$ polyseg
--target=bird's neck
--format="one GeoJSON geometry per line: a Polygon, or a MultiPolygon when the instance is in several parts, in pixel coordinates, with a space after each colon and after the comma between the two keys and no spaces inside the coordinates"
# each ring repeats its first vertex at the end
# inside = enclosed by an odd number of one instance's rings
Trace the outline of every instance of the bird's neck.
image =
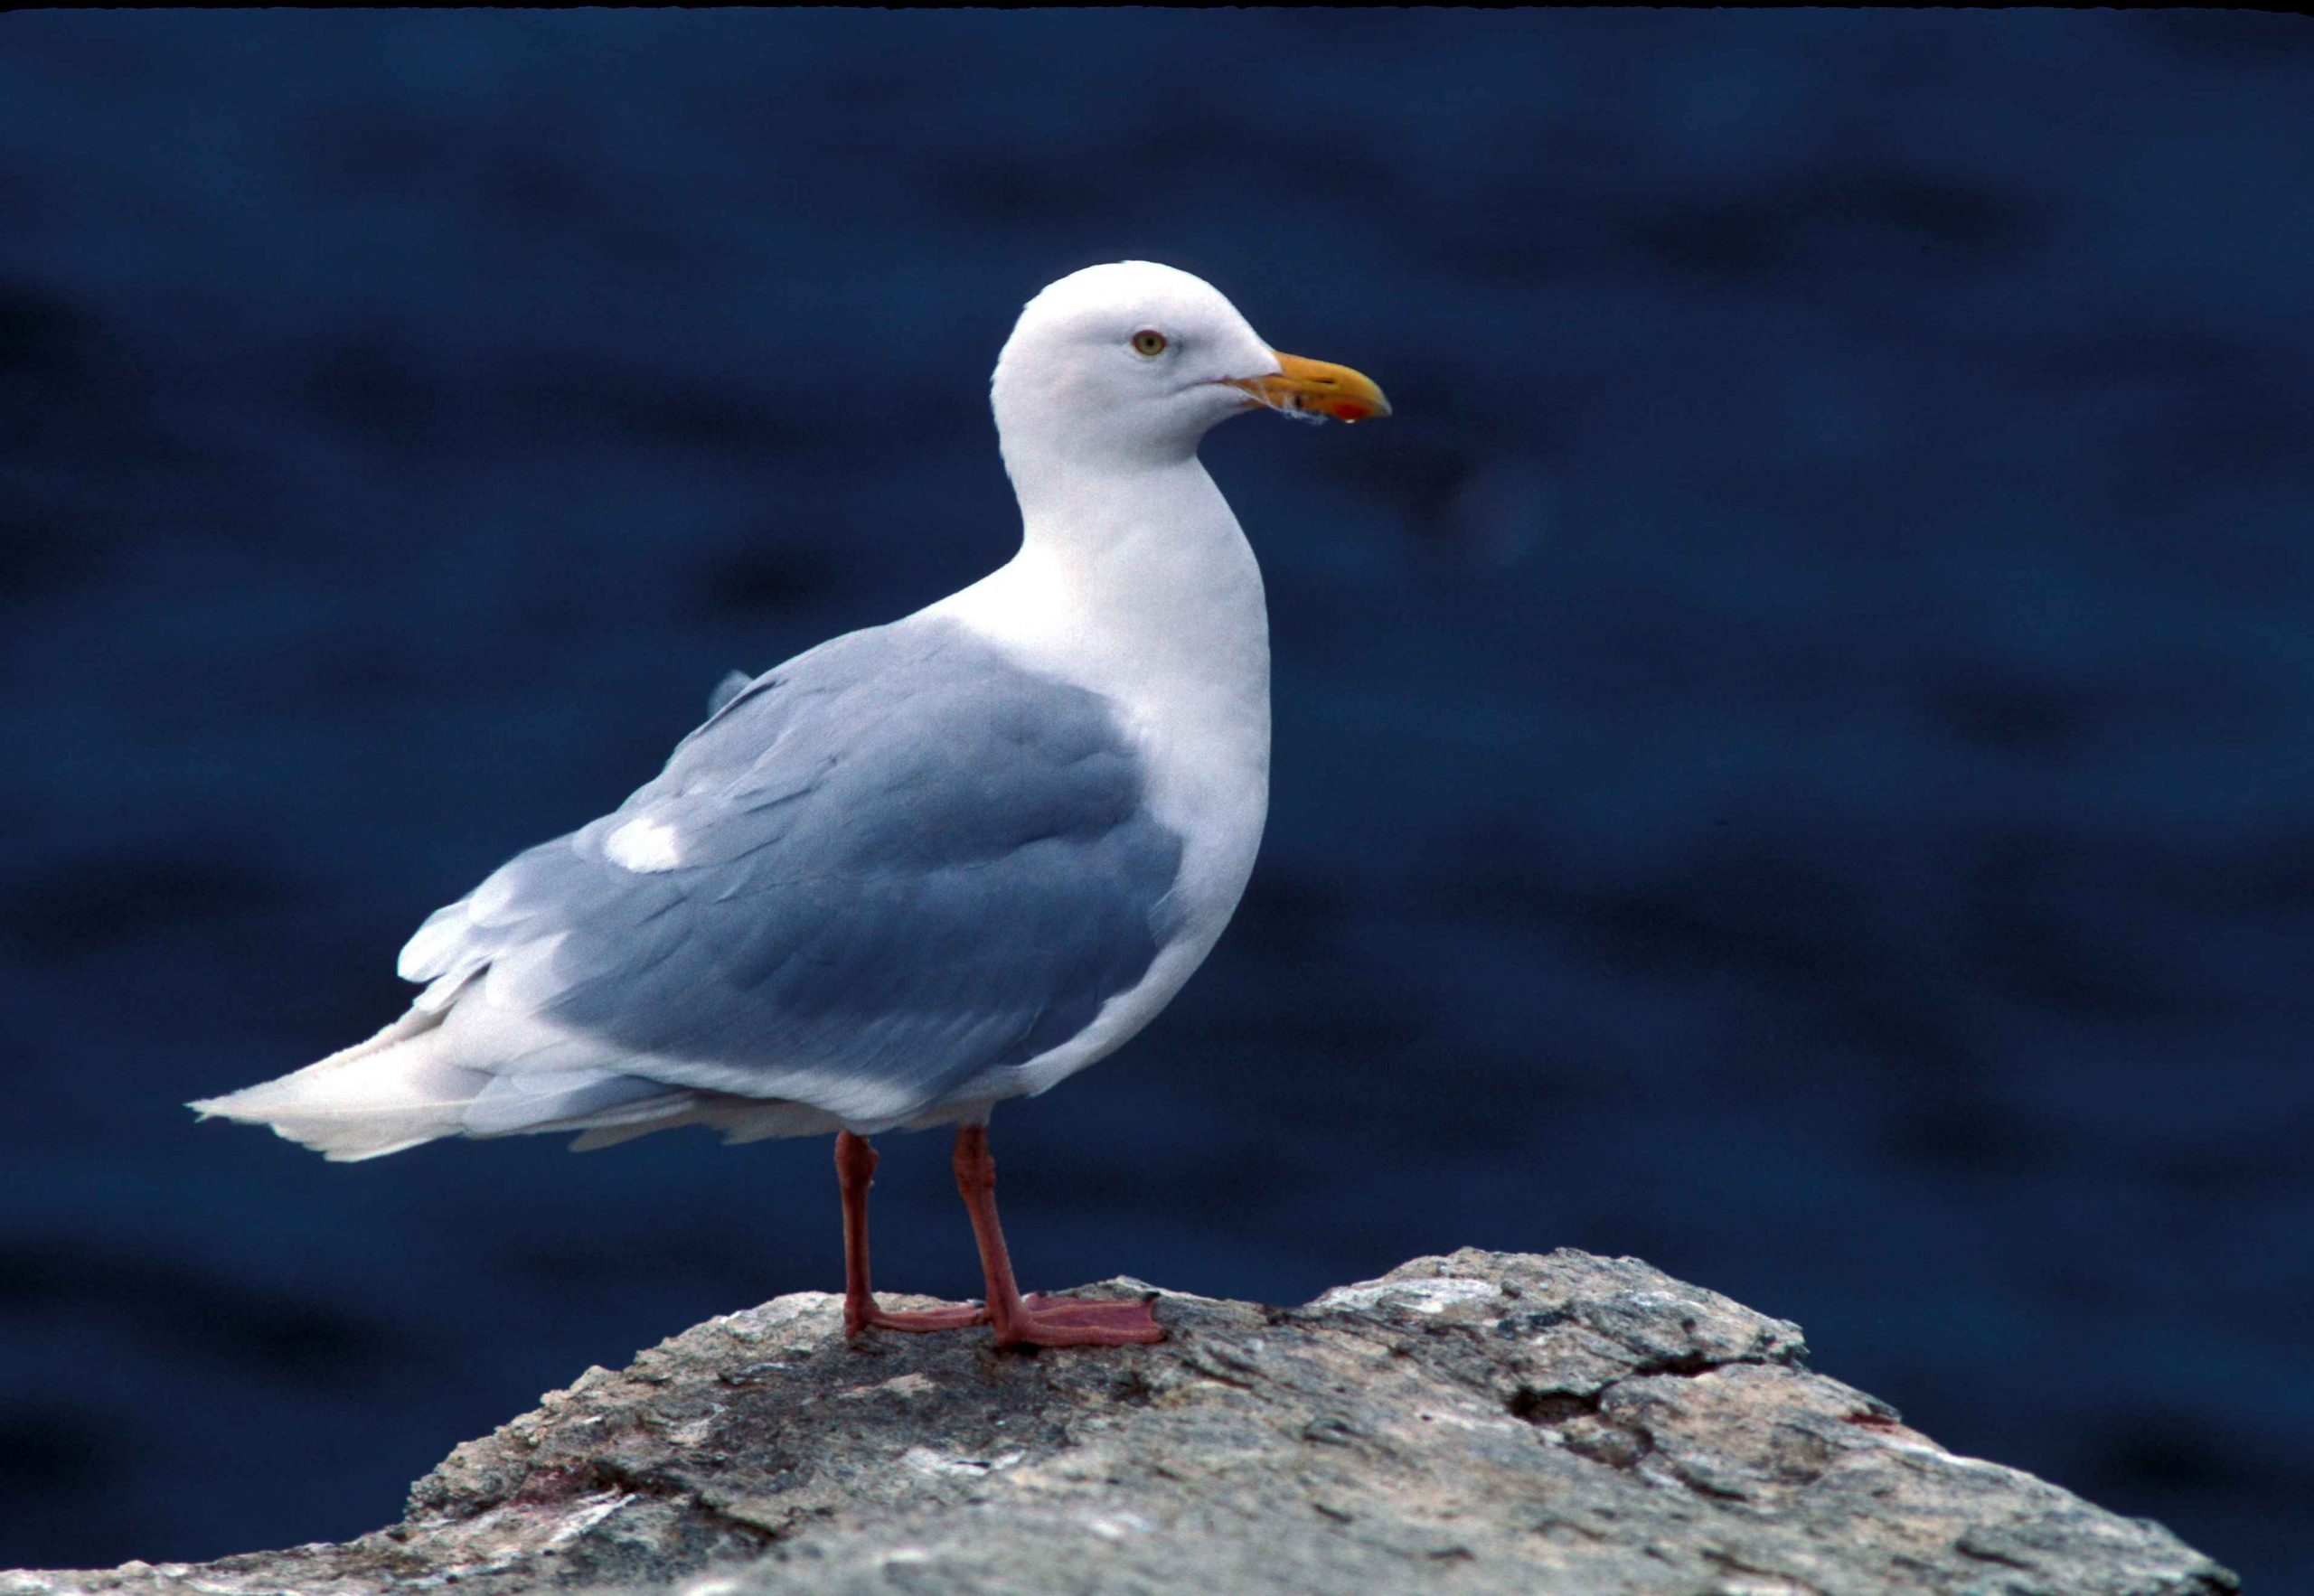
{"type": "Polygon", "coordinates": [[[1135,706],[1163,699],[1171,714],[1244,726],[1257,720],[1265,756],[1268,720],[1268,636],[1262,582],[1256,559],[1224,497],[1192,455],[1124,472],[1013,471],[1023,517],[1023,547],[1011,563],[937,606],[1028,662],[1135,706]]]}

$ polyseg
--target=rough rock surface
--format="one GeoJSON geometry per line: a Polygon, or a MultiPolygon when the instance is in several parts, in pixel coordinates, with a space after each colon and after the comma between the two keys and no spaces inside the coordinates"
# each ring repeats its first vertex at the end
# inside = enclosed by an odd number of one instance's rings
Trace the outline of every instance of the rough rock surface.
{"type": "MultiPolygon", "coordinates": [[[[1463,1253],[1422,1260],[1290,1310],[1159,1292],[1165,1345],[1096,1352],[996,1353],[986,1332],[842,1340],[834,1298],[797,1294],[698,1326],[613,1373],[598,1367],[487,1438],[462,1445],[413,1488],[406,1522],[347,1544],[97,1573],[0,1574],[0,1592],[348,1593],[425,1586],[487,1593],[558,1587],[676,1588],[694,1596],[783,1592],[1406,1590],[1665,1596],[2212,1596],[2239,1589],[2233,1576],[2152,1523],[2115,1516],[2020,1471],[1947,1453],[1874,1398],[1805,1368],[1801,1330],[1627,1259],[1463,1253]]],[[[1150,1290],[1121,1280],[1087,1295],[1150,1290]]]]}

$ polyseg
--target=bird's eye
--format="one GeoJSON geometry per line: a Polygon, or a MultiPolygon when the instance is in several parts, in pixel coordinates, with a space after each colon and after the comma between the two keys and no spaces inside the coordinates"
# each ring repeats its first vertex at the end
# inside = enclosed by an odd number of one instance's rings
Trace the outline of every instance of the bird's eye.
{"type": "Polygon", "coordinates": [[[1140,355],[1152,358],[1163,352],[1168,346],[1168,340],[1162,333],[1152,329],[1143,329],[1134,333],[1130,341],[1132,348],[1140,355]]]}

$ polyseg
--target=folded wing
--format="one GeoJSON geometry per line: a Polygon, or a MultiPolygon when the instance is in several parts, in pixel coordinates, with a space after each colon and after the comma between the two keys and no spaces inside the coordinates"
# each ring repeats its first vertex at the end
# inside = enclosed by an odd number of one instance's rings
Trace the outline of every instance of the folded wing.
{"type": "Polygon", "coordinates": [[[1084,1029],[1107,1000],[1136,984],[1175,931],[1167,909],[1182,840],[1148,812],[1141,762],[1101,697],[1022,669],[948,621],[912,620],[839,638],[730,691],[662,772],[611,815],[515,857],[467,897],[430,916],[402,953],[401,973],[428,984],[409,1017],[360,1048],[202,1109],[265,1122],[339,1157],[372,1156],[437,1135],[590,1128],[601,1134],[704,1117],[735,1123],[735,1104],[792,1104],[794,1128],[885,1125],[920,1116],[992,1067],[1025,1063],[1084,1029]]]}

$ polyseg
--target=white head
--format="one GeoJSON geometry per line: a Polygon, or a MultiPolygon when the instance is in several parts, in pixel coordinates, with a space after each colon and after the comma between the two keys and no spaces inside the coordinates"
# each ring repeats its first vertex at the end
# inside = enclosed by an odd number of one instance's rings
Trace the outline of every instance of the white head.
{"type": "Polygon", "coordinates": [[[1133,469],[1187,461],[1208,428],[1231,415],[1260,406],[1350,420],[1389,413],[1378,388],[1353,371],[1274,352],[1221,293],[1190,273],[1137,260],[1091,267],[1054,282],[1026,305],[998,361],[991,396],[1007,467],[1016,481],[1056,468],[1133,469]]]}

